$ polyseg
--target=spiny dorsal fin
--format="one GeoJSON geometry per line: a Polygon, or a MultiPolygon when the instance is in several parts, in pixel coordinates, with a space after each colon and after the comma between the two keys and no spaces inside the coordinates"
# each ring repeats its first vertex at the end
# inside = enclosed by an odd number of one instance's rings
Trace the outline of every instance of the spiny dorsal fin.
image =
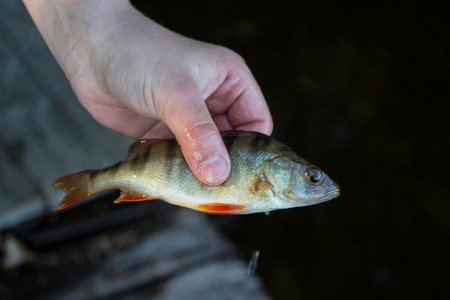
{"type": "Polygon", "coordinates": [[[263,135],[263,134],[256,132],[250,131],[232,130],[228,130],[226,131],[221,131],[220,133],[222,137],[237,136],[235,137],[244,136],[250,136],[255,134],[259,135],[263,135]]]}
{"type": "Polygon", "coordinates": [[[137,140],[133,143],[130,146],[128,150],[128,155],[138,152],[147,147],[157,142],[162,141],[162,139],[140,139],[138,140],[137,140]]]}

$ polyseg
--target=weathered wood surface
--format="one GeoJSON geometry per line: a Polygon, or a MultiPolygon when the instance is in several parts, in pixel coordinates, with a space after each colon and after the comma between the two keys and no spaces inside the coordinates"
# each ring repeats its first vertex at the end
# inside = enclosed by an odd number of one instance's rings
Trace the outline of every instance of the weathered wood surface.
{"type": "MultiPolygon", "coordinates": [[[[151,214],[116,211],[108,216],[96,218],[95,213],[82,208],[77,217],[92,219],[85,222],[41,232],[30,231],[32,235],[25,239],[39,249],[31,249],[29,256],[21,258],[15,240],[23,231],[19,225],[48,214],[62,197],[62,192],[51,187],[48,182],[62,175],[85,169],[102,167],[123,158],[131,140],[123,135],[111,131],[96,123],[77,101],[64,75],[55,61],[20,1],[0,0],[0,225],[0,232],[13,232],[12,238],[0,238],[0,285],[0,299],[15,299],[16,292],[42,299],[267,299],[260,278],[246,275],[246,261],[236,257],[220,234],[209,224],[204,215],[185,209],[171,209],[164,218],[153,220],[157,226],[129,245],[111,251],[101,260],[89,262],[89,255],[96,246],[90,241],[101,236],[106,227],[115,228],[121,232],[123,224],[142,217],[153,218],[151,214]],[[65,247],[51,245],[74,233],[79,236],[76,241],[88,246],[78,251],[71,240],[65,241],[65,247]],[[80,266],[75,270],[57,262],[73,258],[80,266]],[[29,264],[30,269],[21,270],[20,263],[29,264]],[[44,289],[46,293],[34,292],[34,288],[44,289]],[[8,261],[8,257],[20,257],[14,262],[8,261]],[[47,273],[57,274],[52,280],[47,273]]],[[[64,221],[68,214],[50,218],[57,223],[64,221]]],[[[143,231],[137,227],[128,231],[143,231]]]]}
{"type": "Polygon", "coordinates": [[[50,186],[50,181],[65,174],[88,168],[101,167],[122,159],[131,140],[100,125],[84,110],[76,99],[67,80],[39,34],[21,1],[0,0],[0,158],[0,230],[12,227],[25,220],[38,216],[51,210],[61,197],[61,193],[50,186]]]}
{"type": "Polygon", "coordinates": [[[140,238],[135,245],[114,251],[110,258],[96,265],[93,271],[83,278],[73,281],[68,286],[58,289],[53,294],[43,296],[42,299],[84,299],[88,298],[97,299],[156,299],[160,300],[189,299],[268,299],[267,295],[263,292],[261,280],[256,277],[248,275],[246,271],[246,263],[234,257],[226,243],[206,221],[204,215],[184,209],[176,209],[170,214],[161,220],[166,225],[163,229],[152,232],[140,238]],[[131,293],[132,297],[128,298],[124,296],[131,293]]]}

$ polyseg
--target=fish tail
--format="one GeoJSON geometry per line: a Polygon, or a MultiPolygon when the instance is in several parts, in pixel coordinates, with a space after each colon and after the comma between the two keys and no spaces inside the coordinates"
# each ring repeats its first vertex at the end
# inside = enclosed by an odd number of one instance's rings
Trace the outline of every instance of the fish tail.
{"type": "Polygon", "coordinates": [[[50,183],[57,188],[63,190],[66,194],[62,200],[53,210],[58,211],[69,207],[83,199],[92,195],[95,194],[90,191],[89,184],[90,174],[93,170],[86,170],[80,172],[68,175],[54,180],[50,183]]]}

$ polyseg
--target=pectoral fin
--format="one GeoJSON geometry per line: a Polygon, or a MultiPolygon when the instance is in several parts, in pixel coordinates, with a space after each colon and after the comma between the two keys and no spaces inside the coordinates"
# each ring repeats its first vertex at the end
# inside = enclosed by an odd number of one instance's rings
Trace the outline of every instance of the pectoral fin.
{"type": "Polygon", "coordinates": [[[273,185],[271,183],[264,174],[261,174],[261,175],[257,177],[253,185],[252,189],[253,193],[255,193],[272,189],[273,185]]]}

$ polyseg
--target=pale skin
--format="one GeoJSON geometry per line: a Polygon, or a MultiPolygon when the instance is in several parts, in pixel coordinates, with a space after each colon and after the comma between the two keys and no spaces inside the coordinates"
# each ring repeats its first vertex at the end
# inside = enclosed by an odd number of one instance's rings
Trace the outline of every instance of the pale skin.
{"type": "Polygon", "coordinates": [[[98,122],[113,130],[121,132],[133,138],[169,138],[175,136],[181,146],[182,152],[195,176],[207,185],[218,185],[225,181],[230,173],[230,158],[218,132],[231,129],[253,131],[270,134],[273,126],[269,110],[258,85],[242,58],[234,52],[226,48],[186,38],[159,25],[141,14],[126,0],[23,0],[25,5],[47,44],[66,75],[79,101],[98,122]]]}

